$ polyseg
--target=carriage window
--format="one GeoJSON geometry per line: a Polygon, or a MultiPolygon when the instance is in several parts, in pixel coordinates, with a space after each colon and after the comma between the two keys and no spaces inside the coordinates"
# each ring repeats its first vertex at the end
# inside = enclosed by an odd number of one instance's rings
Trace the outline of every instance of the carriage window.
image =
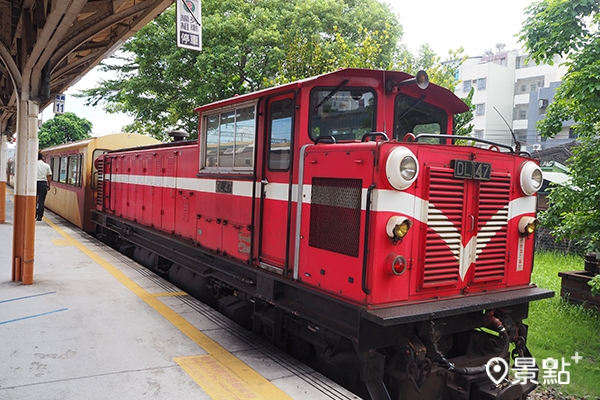
{"type": "Polygon", "coordinates": [[[274,102],[270,107],[269,122],[270,135],[268,168],[271,170],[285,170],[289,169],[292,131],[293,100],[287,98],[286,100],[274,102]]]}
{"type": "Polygon", "coordinates": [[[52,172],[52,180],[56,182],[57,181],[59,181],[60,173],[60,158],[58,157],[52,157],[50,161],[51,168],[52,172]]]}
{"type": "Polygon", "coordinates": [[[68,156],[67,179],[67,184],[75,186],[80,186],[80,171],[79,167],[80,165],[79,154],[74,156],[68,156]]]}
{"type": "MultiPolygon", "coordinates": [[[[394,138],[398,140],[402,141],[407,133],[412,133],[416,135],[425,133],[434,134],[447,133],[447,113],[442,109],[434,106],[425,102],[423,97],[419,99],[410,97],[403,94],[398,94],[395,101],[394,138]]],[[[431,142],[439,143],[439,140],[433,139],[428,139],[423,142],[431,142]]]]}
{"type": "Polygon", "coordinates": [[[310,109],[311,113],[310,126],[310,135],[313,140],[320,136],[331,136],[338,140],[360,140],[364,134],[375,131],[375,120],[374,116],[375,100],[375,95],[373,90],[369,88],[345,88],[336,91],[334,88],[312,90],[310,109]]]}
{"type": "Polygon", "coordinates": [[[66,157],[61,157],[60,160],[59,182],[63,183],[67,183],[67,166],[68,158],[66,157]]]}
{"type": "Polygon", "coordinates": [[[231,170],[247,170],[252,169],[254,157],[255,117],[255,106],[253,105],[248,107],[240,108],[204,117],[204,135],[205,139],[204,144],[204,168],[215,168],[231,170]]]}

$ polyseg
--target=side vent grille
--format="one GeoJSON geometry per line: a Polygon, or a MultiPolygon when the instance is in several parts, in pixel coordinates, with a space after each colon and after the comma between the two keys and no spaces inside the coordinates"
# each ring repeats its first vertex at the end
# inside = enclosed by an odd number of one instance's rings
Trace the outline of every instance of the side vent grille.
{"type": "Polygon", "coordinates": [[[103,182],[104,170],[104,160],[99,158],[96,162],[97,169],[96,192],[96,197],[95,202],[97,206],[102,206],[104,197],[104,186],[103,182]]]}
{"type": "Polygon", "coordinates": [[[459,261],[461,245],[461,235],[463,215],[463,206],[465,199],[465,180],[454,178],[452,170],[437,170],[431,169],[430,182],[428,213],[428,222],[423,280],[423,288],[430,288],[439,286],[458,285],[460,266],[459,261]]]}
{"type": "Polygon", "coordinates": [[[359,255],[362,179],[313,178],[312,183],[309,242],[310,246],[355,257],[359,255]]]}

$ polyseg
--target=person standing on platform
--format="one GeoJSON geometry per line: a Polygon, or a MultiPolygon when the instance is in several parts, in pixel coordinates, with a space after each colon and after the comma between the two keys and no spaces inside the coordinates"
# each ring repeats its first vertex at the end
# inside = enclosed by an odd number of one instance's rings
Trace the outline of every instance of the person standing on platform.
{"type": "Polygon", "coordinates": [[[44,213],[44,205],[46,196],[49,189],[50,188],[52,172],[50,166],[43,161],[43,155],[40,153],[38,153],[37,170],[37,195],[36,218],[37,221],[41,221],[44,213]]]}

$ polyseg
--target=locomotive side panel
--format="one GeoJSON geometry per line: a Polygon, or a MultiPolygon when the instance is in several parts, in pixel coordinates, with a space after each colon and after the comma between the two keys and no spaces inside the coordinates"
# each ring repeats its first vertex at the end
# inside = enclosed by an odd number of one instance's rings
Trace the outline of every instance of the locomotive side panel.
{"type": "Polygon", "coordinates": [[[175,229],[175,212],[176,186],[176,175],[177,171],[176,156],[173,152],[166,150],[162,159],[162,166],[161,170],[162,174],[162,208],[160,212],[160,225],[162,230],[168,233],[173,233],[175,229]]]}
{"type": "Polygon", "coordinates": [[[363,281],[363,266],[366,255],[364,251],[366,218],[365,208],[367,192],[373,181],[373,172],[375,145],[366,144],[360,148],[346,148],[341,144],[335,147],[331,146],[322,147],[316,146],[307,149],[304,159],[303,203],[300,242],[299,280],[327,291],[339,296],[362,302],[367,301],[361,285],[363,281]]]}
{"type": "Polygon", "coordinates": [[[175,203],[175,234],[188,239],[194,240],[196,236],[196,217],[197,207],[201,207],[198,201],[198,192],[192,187],[188,187],[178,181],[182,180],[195,179],[195,174],[197,170],[197,151],[195,147],[188,147],[176,150],[176,169],[177,173],[175,203]]]}
{"type": "Polygon", "coordinates": [[[157,202],[156,189],[154,185],[155,176],[154,175],[154,156],[146,153],[141,156],[143,168],[143,175],[144,179],[142,188],[144,201],[140,208],[141,217],[138,220],[143,224],[147,226],[153,226],[154,208],[157,202]]]}

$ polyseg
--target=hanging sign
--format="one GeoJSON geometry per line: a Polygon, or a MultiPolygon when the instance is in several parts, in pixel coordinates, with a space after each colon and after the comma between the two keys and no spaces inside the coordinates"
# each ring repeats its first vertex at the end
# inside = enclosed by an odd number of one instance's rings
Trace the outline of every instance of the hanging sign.
{"type": "Polygon", "coordinates": [[[202,47],[201,16],[201,0],[177,0],[177,46],[183,48],[200,51],[202,47]]]}
{"type": "Polygon", "coordinates": [[[57,94],[56,96],[55,94],[54,109],[54,114],[63,114],[65,111],[65,97],[67,97],[63,94],[57,94]]]}

